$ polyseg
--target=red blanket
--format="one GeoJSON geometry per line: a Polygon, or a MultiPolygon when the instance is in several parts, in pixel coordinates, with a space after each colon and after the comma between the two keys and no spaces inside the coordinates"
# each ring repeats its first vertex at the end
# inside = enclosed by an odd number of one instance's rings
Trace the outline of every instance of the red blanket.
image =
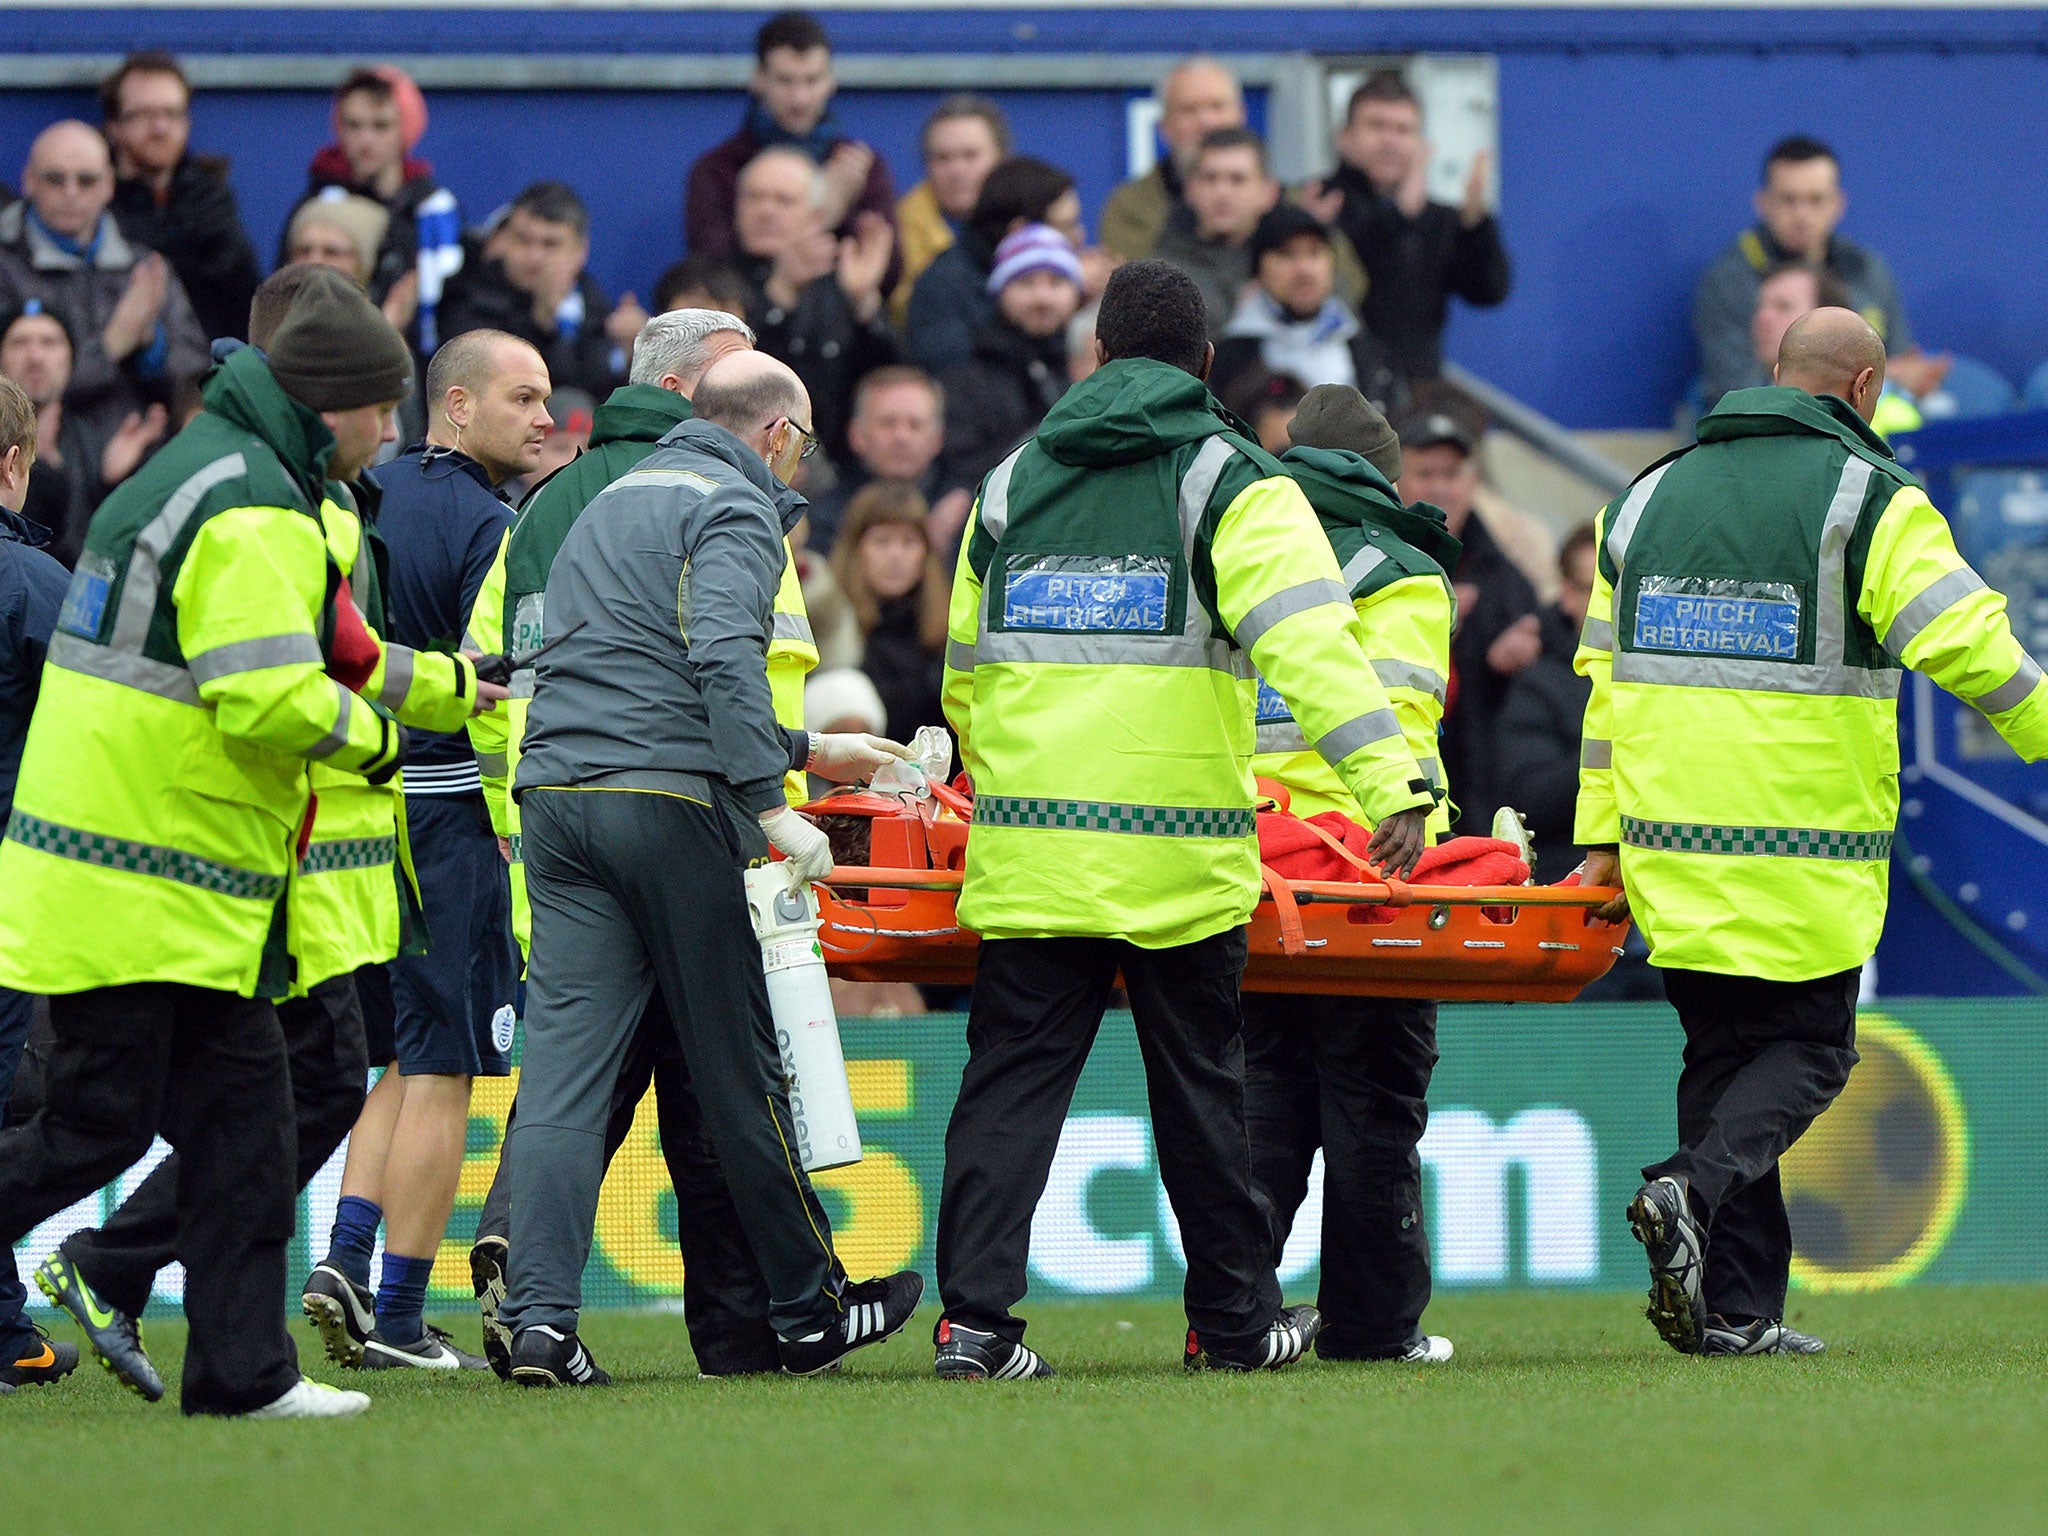
{"type": "MultiPolygon", "coordinates": [[[[1371,834],[1363,827],[1334,810],[1305,820],[1283,813],[1260,813],[1257,824],[1261,861],[1287,879],[1356,882],[1363,877],[1311,829],[1312,823],[1343,843],[1357,858],[1364,859],[1371,834]]],[[[1530,870],[1511,843],[1490,838],[1462,837],[1425,849],[1410,883],[1461,886],[1521,885],[1529,880],[1530,870]]]]}

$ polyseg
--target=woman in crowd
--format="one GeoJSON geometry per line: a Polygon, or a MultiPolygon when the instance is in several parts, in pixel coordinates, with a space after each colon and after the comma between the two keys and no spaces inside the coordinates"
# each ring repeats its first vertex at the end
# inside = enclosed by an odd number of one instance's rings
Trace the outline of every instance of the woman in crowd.
{"type": "Polygon", "coordinates": [[[862,489],[849,505],[846,522],[832,553],[832,568],[866,639],[861,665],[885,704],[888,736],[906,743],[922,725],[944,725],[941,694],[950,584],[927,531],[928,504],[913,486],[881,481],[862,489]]]}

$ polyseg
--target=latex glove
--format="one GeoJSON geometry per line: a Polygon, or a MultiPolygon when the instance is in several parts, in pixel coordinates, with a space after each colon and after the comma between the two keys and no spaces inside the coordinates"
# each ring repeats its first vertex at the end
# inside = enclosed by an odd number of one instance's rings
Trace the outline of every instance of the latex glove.
{"type": "Polygon", "coordinates": [[[911,761],[914,757],[909,747],[863,732],[813,735],[807,769],[832,782],[849,783],[869,778],[891,760],[911,761]]]}
{"type": "Polygon", "coordinates": [[[760,823],[772,846],[784,854],[789,863],[796,882],[805,884],[823,879],[835,865],[829,839],[823,831],[796,811],[785,805],[760,814],[760,823]]]}

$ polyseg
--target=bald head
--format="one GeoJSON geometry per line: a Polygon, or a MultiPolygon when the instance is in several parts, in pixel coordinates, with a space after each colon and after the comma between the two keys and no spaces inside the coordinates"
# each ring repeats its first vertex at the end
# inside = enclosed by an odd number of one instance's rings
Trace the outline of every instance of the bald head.
{"type": "Polygon", "coordinates": [[[34,139],[23,174],[25,194],[37,217],[52,230],[71,239],[89,240],[113,194],[113,172],[107,143],[99,131],[78,120],[65,120],[52,124],[34,139]]]}
{"type": "Polygon", "coordinates": [[[1853,310],[1832,306],[1815,309],[1792,323],[1781,342],[1774,377],[1780,385],[1798,388],[1815,395],[1835,395],[1847,401],[1867,423],[1872,417],[1884,382],[1886,358],[1883,342],[1868,322],[1853,310]]]}
{"type": "Polygon", "coordinates": [[[726,428],[749,443],[778,475],[789,480],[806,445],[814,441],[811,404],[803,382],[787,365],[763,352],[737,351],[716,360],[698,381],[692,403],[696,418],[726,428]]]}

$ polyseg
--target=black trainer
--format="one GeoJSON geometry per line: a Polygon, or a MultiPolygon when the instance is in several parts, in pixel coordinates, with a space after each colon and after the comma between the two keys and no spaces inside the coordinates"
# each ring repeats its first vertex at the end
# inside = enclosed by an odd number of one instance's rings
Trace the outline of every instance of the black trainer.
{"type": "Polygon", "coordinates": [[[1319,1311],[1313,1305],[1303,1304],[1283,1308],[1263,1339],[1244,1350],[1217,1350],[1203,1346],[1195,1329],[1189,1329],[1183,1360],[1184,1368],[1191,1371],[1217,1370],[1242,1372],[1281,1368],[1300,1359],[1310,1349],[1323,1326],[1319,1311]]]}
{"type": "Polygon", "coordinates": [[[1056,1373],[1050,1363],[1019,1341],[1006,1340],[992,1332],[972,1329],[942,1316],[935,1329],[935,1374],[942,1380],[1023,1380],[1052,1378],[1056,1373]]]}
{"type": "Polygon", "coordinates": [[[811,1339],[780,1342],[780,1353],[783,1373],[802,1376],[824,1372],[855,1350],[877,1344],[893,1336],[911,1319],[921,1298],[924,1281],[915,1271],[907,1271],[845,1286],[840,1296],[841,1313],[832,1325],[811,1339]]]}
{"type": "Polygon", "coordinates": [[[89,1347],[110,1375],[148,1402],[158,1402],[165,1394],[165,1383],[145,1352],[139,1320],[121,1310],[107,1305],[85,1282],[76,1267],[60,1250],[38,1267],[34,1275],[36,1285],[53,1306],[70,1315],[84,1331],[89,1347]]]}
{"type": "Polygon", "coordinates": [[[8,1352],[16,1358],[0,1360],[0,1387],[10,1392],[19,1387],[34,1385],[51,1385],[70,1375],[76,1368],[80,1359],[79,1349],[68,1342],[52,1340],[39,1325],[28,1323],[32,1336],[32,1348],[8,1352]]]}
{"type": "Polygon", "coordinates": [[[598,1366],[575,1332],[564,1333],[547,1325],[520,1329],[514,1337],[509,1378],[516,1385],[538,1388],[611,1386],[613,1378],[598,1366]]]}
{"type": "Polygon", "coordinates": [[[1744,1324],[1734,1323],[1717,1316],[1710,1316],[1704,1325],[1700,1354],[1715,1356],[1818,1355],[1828,1348],[1824,1341],[1791,1328],[1780,1320],[1756,1319],[1744,1324]]]}
{"type": "Polygon", "coordinates": [[[1635,1236],[1647,1251],[1652,1285],[1645,1314],[1665,1342],[1680,1353],[1700,1353],[1702,1348],[1701,1292],[1706,1234],[1690,1208],[1686,1186],[1677,1179],[1666,1175],[1643,1184],[1626,1212],[1635,1236]]]}
{"type": "Polygon", "coordinates": [[[489,1366],[501,1380],[510,1380],[512,1346],[512,1330],[500,1321],[499,1312],[506,1297],[509,1251],[506,1238],[485,1235],[477,1240],[469,1254],[473,1289],[481,1315],[484,1356],[489,1366]]]}
{"type": "Polygon", "coordinates": [[[421,1339],[411,1344],[401,1344],[388,1339],[381,1330],[374,1330],[364,1342],[363,1368],[368,1369],[393,1369],[416,1368],[440,1371],[486,1370],[491,1368],[487,1360],[459,1349],[445,1330],[426,1323],[421,1339]]]}
{"type": "Polygon", "coordinates": [[[313,1270],[302,1291],[302,1311],[320,1334],[328,1359],[351,1369],[364,1366],[366,1346],[376,1327],[374,1294],[368,1287],[358,1285],[334,1265],[324,1262],[313,1270]]]}

